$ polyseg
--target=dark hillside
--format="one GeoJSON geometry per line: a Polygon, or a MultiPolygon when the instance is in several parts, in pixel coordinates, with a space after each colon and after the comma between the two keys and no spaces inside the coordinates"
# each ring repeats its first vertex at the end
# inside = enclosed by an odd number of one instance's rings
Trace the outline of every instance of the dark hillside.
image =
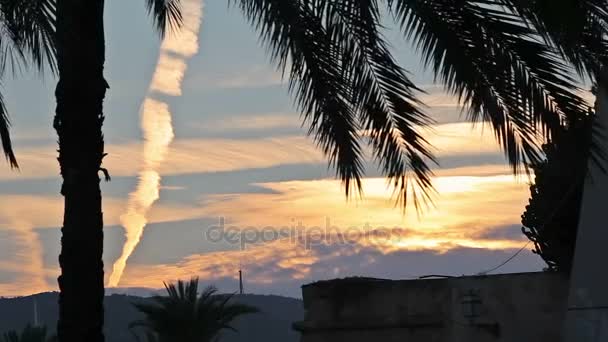
{"type": "MultiPolygon", "coordinates": [[[[240,333],[225,332],[221,340],[223,342],[259,341],[274,342],[294,342],[298,341],[299,334],[291,329],[292,322],[303,319],[303,309],[301,300],[286,297],[257,295],[243,295],[234,297],[238,301],[258,307],[262,312],[258,314],[244,317],[235,324],[240,333]]],[[[0,298],[0,333],[12,329],[20,329],[34,320],[34,302],[36,302],[40,324],[47,326],[50,330],[54,330],[57,317],[57,293],[44,293],[33,296],[14,298],[0,298]]],[[[135,341],[128,329],[129,323],[141,317],[130,303],[147,299],[139,297],[114,294],[106,297],[105,303],[106,313],[106,334],[107,342],[128,342],[135,341]]]]}

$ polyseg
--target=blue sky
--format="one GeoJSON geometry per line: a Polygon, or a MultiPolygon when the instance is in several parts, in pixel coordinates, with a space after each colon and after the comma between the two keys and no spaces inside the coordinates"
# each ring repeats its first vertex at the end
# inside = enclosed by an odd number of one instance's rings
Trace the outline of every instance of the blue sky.
{"type": "MultiPolygon", "coordinates": [[[[161,287],[162,281],[199,275],[204,282],[217,284],[224,292],[237,290],[236,278],[239,265],[244,269],[247,291],[299,296],[299,285],[316,280],[357,275],[385,278],[407,278],[427,274],[474,274],[497,265],[524,245],[526,239],[520,234],[519,218],[528,198],[528,179],[513,179],[489,130],[460,121],[457,102],[434,85],[432,76],[423,71],[412,48],[400,38],[399,30],[386,30],[399,61],[429,93],[420,96],[439,123],[427,137],[436,145],[441,167],[436,170],[439,194],[434,207],[419,217],[411,211],[405,215],[390,201],[390,192],[374,167],[369,167],[365,198],[346,201],[325,160],[300,125],[300,117],[278,73],[274,70],[256,36],[237,8],[228,8],[224,0],[206,0],[201,29],[197,34],[198,52],[184,53],[161,47],[141,2],[107,1],[106,17],[107,53],[106,75],[111,87],[105,104],[106,164],[114,179],[103,185],[106,228],[104,260],[108,277],[125,244],[125,216],[142,214],[146,224],[141,240],[128,260],[118,287],[161,287]],[[355,225],[361,232],[384,227],[401,227],[389,240],[325,241],[308,248],[288,239],[271,239],[240,249],[239,244],[209,241],[206,232],[222,218],[250,233],[265,227],[324,226],[328,218],[342,232],[355,225]],[[153,90],[160,60],[174,57],[188,67],[179,83],[180,95],[170,94],[165,88],[153,90]],[[149,171],[159,177],[158,199],[146,192],[144,198],[133,195],[149,171]],[[139,203],[153,198],[148,209],[141,211],[139,203]],[[150,163],[146,149],[160,159],[150,163]]],[[[55,136],[52,130],[54,76],[27,73],[4,81],[3,90],[12,116],[14,140],[22,171],[10,171],[8,165],[0,166],[0,295],[19,295],[56,289],[61,210],[55,136]]],[[[504,272],[541,270],[542,264],[539,258],[526,251],[499,271],[504,272]]],[[[188,5],[197,7],[197,0],[187,0],[188,5]]],[[[167,63],[169,74],[176,64],[167,63]]]]}

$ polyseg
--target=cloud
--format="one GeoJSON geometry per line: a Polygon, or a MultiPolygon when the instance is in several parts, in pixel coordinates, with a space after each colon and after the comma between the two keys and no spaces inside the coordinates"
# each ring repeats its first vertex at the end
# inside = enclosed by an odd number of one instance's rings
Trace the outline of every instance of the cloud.
{"type": "Polygon", "coordinates": [[[318,261],[313,252],[296,248],[281,241],[276,241],[259,247],[248,250],[209,253],[189,256],[177,263],[164,265],[135,265],[127,270],[121,285],[129,288],[137,284],[149,284],[145,286],[157,286],[166,280],[184,279],[196,275],[203,279],[207,279],[227,277],[234,277],[240,264],[250,265],[254,267],[256,271],[252,270],[249,280],[258,283],[271,283],[273,279],[272,275],[276,272],[282,270],[289,270],[291,277],[302,278],[308,273],[310,265],[318,261]],[[280,260],[276,259],[280,255],[280,260]]]}
{"type": "Polygon", "coordinates": [[[42,255],[43,249],[38,235],[34,232],[33,227],[27,218],[15,218],[9,222],[11,228],[10,232],[13,243],[16,245],[17,252],[13,256],[13,261],[6,261],[0,262],[0,272],[7,271],[13,272],[18,275],[15,280],[9,283],[0,284],[0,292],[3,295],[13,295],[22,293],[24,286],[33,293],[45,291],[50,287],[46,280],[46,272],[42,255]]]}
{"type": "MultiPolygon", "coordinates": [[[[176,139],[169,148],[165,162],[157,170],[164,175],[172,175],[240,170],[254,168],[264,168],[287,164],[326,163],[326,159],[309,137],[297,135],[266,138],[241,139],[200,138],[194,139],[176,139]]],[[[494,139],[492,132],[479,126],[473,127],[467,123],[451,123],[437,126],[427,132],[427,137],[435,145],[438,158],[453,157],[467,158],[471,154],[502,154],[494,139]]],[[[11,170],[7,167],[0,169],[0,180],[58,177],[58,168],[56,160],[56,146],[30,146],[18,150],[21,168],[18,172],[11,170]]],[[[117,176],[134,176],[142,163],[142,145],[139,141],[121,144],[108,144],[105,149],[109,154],[104,161],[111,174],[117,176]]],[[[255,120],[242,122],[241,125],[258,126],[263,125],[263,121],[255,120]]]]}
{"type": "MultiPolygon", "coordinates": [[[[239,262],[248,268],[248,281],[263,287],[272,287],[278,281],[301,283],[324,274],[331,277],[335,266],[339,275],[358,272],[354,266],[339,260],[372,262],[382,264],[384,259],[400,253],[419,253],[438,257],[443,254],[446,259],[455,251],[464,249],[481,253],[496,253],[521,247],[525,238],[519,234],[518,220],[527,198],[527,185],[516,181],[510,175],[494,175],[491,166],[488,171],[477,176],[450,175],[438,177],[436,183],[440,194],[433,207],[419,219],[411,210],[405,217],[399,208],[393,208],[383,179],[365,179],[366,195],[362,200],[345,201],[339,182],[332,180],[270,182],[254,184],[267,191],[263,193],[216,194],[203,197],[199,202],[188,204],[165,202],[156,204],[146,218],[148,224],[157,223],[156,229],[174,229],[176,222],[199,219],[214,220],[219,216],[227,218],[226,226],[252,227],[258,230],[268,226],[281,227],[296,225],[300,222],[307,228],[303,236],[307,239],[314,226],[323,227],[329,225],[332,239],[310,244],[311,248],[305,248],[306,240],[281,240],[271,239],[259,244],[249,244],[245,251],[238,250],[238,246],[226,245],[223,250],[210,253],[183,255],[181,261],[164,264],[134,264],[127,267],[121,286],[158,286],[159,281],[200,275],[202,279],[231,279],[239,262]],[[366,234],[354,235],[357,239],[340,243],[339,234],[353,233],[352,227],[366,234]],[[391,229],[389,238],[381,234],[384,228],[391,229]]],[[[0,197],[3,205],[0,209],[0,228],[26,237],[33,227],[60,227],[62,200],[60,196],[31,196],[5,195],[0,197]],[[22,225],[14,225],[15,218],[28,218],[22,225]]],[[[103,199],[106,227],[119,224],[127,202],[123,199],[107,197],[103,199]]],[[[40,270],[40,264],[36,260],[24,259],[20,269],[24,277],[31,273],[23,270],[40,270]]],[[[165,248],[165,253],[178,258],[181,251],[174,246],[165,248]]],[[[41,247],[22,248],[33,256],[41,252],[41,247]]],[[[148,240],[144,237],[146,245],[166,244],[158,240],[148,240]]],[[[209,246],[209,241],[201,241],[201,246],[209,246]]],[[[201,239],[205,228],[201,226],[201,239]]]]}
{"type": "MultiPolygon", "coordinates": [[[[494,250],[481,248],[457,248],[441,254],[431,249],[405,250],[384,254],[378,253],[376,249],[364,246],[344,245],[320,245],[310,249],[299,248],[280,240],[240,251],[228,251],[187,255],[177,263],[149,265],[133,263],[125,273],[122,284],[127,287],[160,287],[163,282],[189,278],[196,274],[204,283],[219,285],[222,290],[231,292],[238,285],[238,270],[243,268],[246,291],[257,293],[278,293],[294,296],[300,296],[299,286],[315,281],[339,277],[356,276],[365,276],[396,279],[413,278],[429,274],[461,275],[481,272],[501,263],[513,254],[515,249],[494,250]]],[[[542,261],[527,250],[517,258],[502,268],[502,272],[527,271],[534,271],[542,269],[542,261]]]]}
{"type": "MultiPolygon", "coordinates": [[[[42,195],[10,195],[2,194],[0,197],[2,204],[0,207],[0,229],[7,230],[14,230],[20,227],[43,228],[56,228],[62,226],[63,198],[58,195],[54,196],[42,195]]],[[[126,201],[121,199],[104,198],[104,223],[111,225],[119,222],[118,218],[122,209],[126,201]]]]}
{"type": "Polygon", "coordinates": [[[173,96],[178,96],[182,94],[181,86],[187,67],[186,62],[181,58],[171,56],[165,53],[161,53],[156,69],[153,75],[152,82],[150,86],[150,90],[173,96]]]}
{"type": "Polygon", "coordinates": [[[165,51],[180,55],[182,57],[189,58],[195,55],[199,49],[199,43],[198,36],[203,16],[203,6],[201,0],[186,0],[181,1],[182,11],[182,26],[178,31],[169,33],[169,34],[163,41],[161,45],[161,51],[165,51]]]}
{"type": "MultiPolygon", "coordinates": [[[[195,219],[207,216],[216,218],[219,214],[228,216],[228,211],[213,203],[214,200],[228,200],[236,205],[250,199],[254,201],[247,208],[261,200],[260,205],[263,209],[266,205],[273,207],[273,201],[286,202],[291,197],[301,201],[310,195],[313,201],[322,197],[334,207],[357,211],[359,207],[364,208],[368,201],[374,201],[373,205],[382,206],[384,211],[389,212],[392,218],[389,223],[394,223],[396,219],[401,217],[398,209],[393,208],[392,203],[388,198],[389,193],[378,193],[386,183],[379,179],[372,181],[373,185],[367,188],[367,201],[360,203],[356,202],[347,203],[337,181],[327,180],[300,181],[268,183],[255,183],[250,185],[257,189],[256,193],[242,193],[220,194],[202,198],[200,202],[185,203],[175,203],[168,201],[155,205],[148,218],[150,223],[159,223],[195,219]],[[211,206],[207,207],[209,201],[211,206]]],[[[29,225],[36,228],[52,228],[61,227],[63,200],[59,194],[41,195],[0,194],[0,229],[11,229],[11,223],[17,220],[27,218],[29,225]]],[[[516,194],[523,201],[527,196],[525,185],[508,176],[509,169],[504,165],[489,165],[477,167],[469,167],[441,170],[437,173],[440,193],[439,205],[456,199],[458,193],[450,192],[441,179],[459,180],[462,175],[474,178],[479,177],[478,183],[482,184],[484,179],[503,179],[502,185],[507,189],[514,187],[522,190],[516,194]]],[[[103,207],[105,225],[110,226],[120,224],[120,217],[127,205],[128,199],[108,196],[104,196],[103,207]]],[[[327,213],[321,205],[317,213],[312,215],[313,219],[322,222],[327,213]]],[[[297,212],[282,214],[282,223],[288,223],[297,212]]],[[[185,190],[181,187],[170,187],[166,190],[185,190]]],[[[233,213],[240,214],[240,209],[233,213]]],[[[471,196],[465,194],[465,199],[471,196]]],[[[486,201],[482,197],[479,201],[486,201]]],[[[271,209],[265,208],[264,212],[271,209]]],[[[488,188],[489,184],[483,185],[488,188]]]]}
{"type": "Polygon", "coordinates": [[[284,83],[281,73],[273,69],[266,65],[256,65],[243,70],[235,70],[230,72],[209,77],[201,77],[202,84],[209,88],[222,89],[251,88],[260,88],[280,85],[284,83]]]}
{"type": "MultiPolygon", "coordinates": [[[[173,175],[197,173],[230,171],[253,168],[264,168],[283,164],[304,163],[324,163],[325,159],[320,152],[307,137],[291,136],[285,137],[254,139],[176,139],[169,148],[166,161],[159,168],[160,173],[166,175],[173,175]]],[[[19,180],[54,177],[59,177],[56,158],[55,147],[49,146],[38,146],[20,149],[19,153],[21,169],[17,171],[10,170],[8,167],[0,169],[0,179],[9,180],[19,180]]],[[[104,160],[104,164],[109,170],[113,176],[134,176],[142,163],[142,151],[144,147],[142,143],[131,142],[123,144],[111,145],[106,145],[106,150],[109,154],[104,160]]]]}
{"type": "MultiPolygon", "coordinates": [[[[36,195],[0,195],[1,206],[0,207],[0,230],[12,231],[24,227],[55,229],[62,226],[63,200],[62,196],[36,195]]],[[[199,207],[195,205],[170,204],[156,205],[148,217],[148,223],[163,223],[193,219],[203,217],[199,207]]],[[[121,217],[128,204],[128,199],[105,196],[103,202],[104,223],[107,227],[121,224],[121,217]]]]}
{"type": "MultiPolygon", "coordinates": [[[[434,170],[435,176],[439,177],[458,176],[470,176],[474,177],[493,176],[506,175],[511,173],[512,169],[507,165],[503,163],[499,164],[483,164],[468,166],[462,166],[446,168],[438,168],[434,170]]],[[[516,177],[515,179],[519,181],[524,181],[523,175],[522,178],[516,177]]]]}
{"type": "Polygon", "coordinates": [[[199,125],[202,130],[209,131],[243,131],[266,130],[284,128],[301,128],[301,121],[297,113],[269,113],[271,114],[239,116],[229,115],[226,117],[219,120],[204,122],[199,125]]]}
{"type": "Polygon", "coordinates": [[[481,124],[477,125],[462,122],[460,123],[450,123],[434,126],[423,131],[425,136],[435,148],[437,157],[457,156],[473,153],[481,154],[486,153],[501,153],[500,148],[496,142],[494,135],[491,129],[483,127],[481,124]]]}
{"type": "Polygon", "coordinates": [[[457,96],[451,95],[444,91],[442,87],[438,86],[423,86],[424,93],[418,96],[418,97],[426,106],[431,107],[447,107],[460,108],[460,103],[457,96]]]}
{"type": "Polygon", "coordinates": [[[412,209],[404,217],[398,208],[394,208],[390,195],[390,188],[382,178],[364,179],[364,199],[346,201],[339,181],[331,180],[293,181],[262,183],[255,185],[272,191],[265,193],[225,194],[208,195],[202,205],[207,216],[225,217],[233,223],[243,226],[289,225],[293,220],[302,221],[309,225],[316,224],[324,224],[325,217],[331,218],[332,224],[344,227],[355,226],[362,227],[366,222],[375,227],[380,226],[389,227],[398,226],[419,231],[441,231],[450,226],[476,222],[473,228],[480,226],[491,226],[517,222],[521,211],[527,198],[528,185],[516,181],[511,175],[499,175],[495,176],[454,176],[438,177],[434,179],[438,194],[433,208],[428,209],[420,219],[412,209]]]}

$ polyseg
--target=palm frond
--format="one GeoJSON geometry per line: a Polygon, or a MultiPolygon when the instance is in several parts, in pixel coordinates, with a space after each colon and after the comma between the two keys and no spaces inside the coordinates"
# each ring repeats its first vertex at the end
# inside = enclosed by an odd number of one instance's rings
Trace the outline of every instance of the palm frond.
{"type": "Polygon", "coordinates": [[[566,115],[585,115],[588,107],[584,100],[576,94],[578,90],[568,68],[554,51],[537,39],[537,35],[517,15],[487,5],[489,1],[449,0],[426,1],[422,0],[391,0],[391,8],[408,38],[413,39],[415,46],[421,51],[424,64],[432,69],[438,79],[468,107],[468,113],[471,120],[490,122],[515,173],[530,162],[539,160],[541,141],[549,138],[552,131],[557,130],[566,115]]]}
{"type": "MultiPolygon", "coordinates": [[[[13,73],[32,63],[42,72],[47,66],[52,72],[56,72],[55,29],[55,0],[0,0],[0,78],[4,75],[7,68],[11,69],[13,73]]],[[[17,160],[13,151],[9,132],[10,124],[8,116],[8,112],[3,99],[0,93],[0,138],[4,154],[12,168],[18,168],[17,160]]]]}
{"type": "Polygon", "coordinates": [[[146,7],[148,12],[152,17],[153,22],[158,32],[162,37],[168,30],[171,31],[180,27],[183,21],[182,9],[180,0],[146,0],[146,7]]]}
{"type": "Polygon", "coordinates": [[[356,110],[350,101],[353,95],[348,83],[341,60],[340,48],[316,11],[308,1],[288,0],[232,0],[232,3],[237,3],[251,24],[259,31],[262,42],[269,49],[271,57],[284,72],[289,68],[289,90],[295,96],[297,105],[302,113],[305,121],[309,126],[309,134],[314,136],[315,140],[329,159],[330,165],[335,167],[338,176],[344,184],[347,197],[355,190],[360,192],[362,187],[361,179],[363,174],[362,151],[360,143],[360,125],[356,116],[356,110]]]}
{"type": "Polygon", "coordinates": [[[221,329],[227,329],[233,331],[238,331],[232,324],[237,318],[244,315],[251,314],[259,313],[261,311],[257,308],[252,306],[233,302],[234,295],[230,294],[231,295],[221,295],[216,297],[216,311],[222,314],[218,316],[217,322],[221,329]]]}
{"type": "Polygon", "coordinates": [[[0,94],[0,140],[2,144],[3,153],[9,164],[13,168],[18,168],[18,165],[16,157],[12,148],[12,143],[11,141],[9,127],[10,129],[10,122],[7,113],[6,107],[1,92],[0,94]]]}
{"type": "Polygon", "coordinates": [[[231,322],[242,315],[258,312],[256,308],[231,301],[232,295],[218,295],[216,287],[206,287],[201,293],[197,295],[198,283],[198,278],[192,278],[189,282],[179,281],[175,283],[165,285],[168,296],[158,296],[153,298],[153,302],[142,302],[133,304],[137,309],[144,314],[144,319],[131,323],[129,329],[143,328],[149,341],[167,342],[172,341],[210,341],[224,329],[234,330],[231,322]]]}
{"type": "Polygon", "coordinates": [[[5,47],[1,52],[3,62],[1,66],[5,67],[7,61],[11,61],[11,66],[14,72],[20,65],[28,65],[31,60],[40,71],[47,67],[53,72],[57,71],[56,59],[55,34],[56,0],[0,0],[0,35],[5,47]]]}
{"type": "Polygon", "coordinates": [[[381,33],[380,9],[378,0],[343,1],[329,0],[233,0],[258,31],[274,62],[284,71],[290,63],[289,84],[312,135],[325,153],[345,186],[347,197],[355,190],[361,193],[363,168],[361,141],[364,137],[369,140],[375,160],[396,191],[398,200],[405,206],[409,193],[414,195],[414,203],[418,209],[419,200],[429,200],[433,191],[431,180],[432,173],[427,163],[435,162],[429,144],[417,130],[433,122],[421,109],[423,105],[415,97],[420,91],[409,79],[406,72],[396,63],[381,33]]]}
{"type": "Polygon", "coordinates": [[[429,126],[434,122],[421,109],[422,105],[415,96],[422,91],[409,80],[405,70],[396,63],[381,32],[380,9],[377,0],[341,1],[316,0],[322,5],[317,7],[326,9],[322,16],[327,18],[327,24],[334,38],[340,45],[344,68],[351,86],[353,97],[351,101],[356,109],[362,126],[370,140],[376,162],[380,165],[383,173],[389,180],[397,194],[398,202],[405,208],[408,202],[408,195],[414,195],[413,202],[417,209],[420,203],[426,204],[434,191],[431,181],[432,173],[427,162],[436,163],[429,143],[417,130],[429,126]],[[415,187],[410,186],[412,177],[415,187]]]}
{"type": "Polygon", "coordinates": [[[579,1],[561,0],[548,1],[544,0],[489,0],[503,6],[525,19],[547,43],[555,47],[560,53],[563,58],[573,65],[581,76],[589,76],[592,80],[608,62],[608,42],[606,38],[608,31],[608,0],[583,0],[579,1]]]}

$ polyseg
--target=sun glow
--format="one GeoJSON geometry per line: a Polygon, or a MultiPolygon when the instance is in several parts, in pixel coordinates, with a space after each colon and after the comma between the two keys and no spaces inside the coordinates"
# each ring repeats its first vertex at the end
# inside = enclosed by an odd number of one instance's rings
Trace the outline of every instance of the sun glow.
{"type": "Polygon", "coordinates": [[[480,238],[490,228],[516,224],[527,197],[528,185],[509,175],[491,175],[487,176],[443,176],[433,178],[438,194],[434,199],[434,203],[419,216],[411,206],[404,215],[400,208],[395,208],[386,180],[381,178],[364,178],[364,197],[346,202],[340,182],[335,180],[288,181],[284,182],[260,183],[255,185],[271,191],[267,193],[252,193],[233,195],[209,195],[201,205],[205,217],[223,217],[231,225],[245,227],[287,226],[300,222],[309,227],[329,224],[343,230],[351,227],[386,228],[400,228],[399,234],[379,244],[370,239],[365,245],[377,245],[378,249],[431,249],[444,250],[456,247],[498,249],[511,248],[519,242],[501,238],[492,239],[480,238]]]}
{"type": "Polygon", "coordinates": [[[279,281],[302,281],[315,280],[327,268],[347,266],[346,260],[366,261],[372,263],[402,253],[425,253],[439,256],[461,250],[478,249],[480,254],[520,249],[525,241],[517,223],[527,197],[528,185],[512,176],[503,174],[478,176],[435,176],[435,183],[439,192],[434,205],[418,217],[413,209],[404,214],[400,209],[392,206],[385,178],[369,178],[364,180],[365,198],[346,203],[340,181],[329,179],[258,183],[258,187],[268,190],[258,193],[243,193],[208,195],[199,205],[201,217],[224,217],[226,229],[237,229],[226,234],[232,239],[239,236],[238,229],[242,227],[241,237],[252,236],[253,230],[265,231],[269,229],[299,226],[301,235],[294,239],[290,237],[248,244],[243,247],[183,256],[181,260],[164,264],[137,264],[125,277],[123,286],[151,286],[166,280],[183,278],[195,274],[207,281],[233,277],[240,260],[248,271],[248,283],[267,284],[279,281]],[[313,242],[308,246],[306,238],[313,242]]]}

